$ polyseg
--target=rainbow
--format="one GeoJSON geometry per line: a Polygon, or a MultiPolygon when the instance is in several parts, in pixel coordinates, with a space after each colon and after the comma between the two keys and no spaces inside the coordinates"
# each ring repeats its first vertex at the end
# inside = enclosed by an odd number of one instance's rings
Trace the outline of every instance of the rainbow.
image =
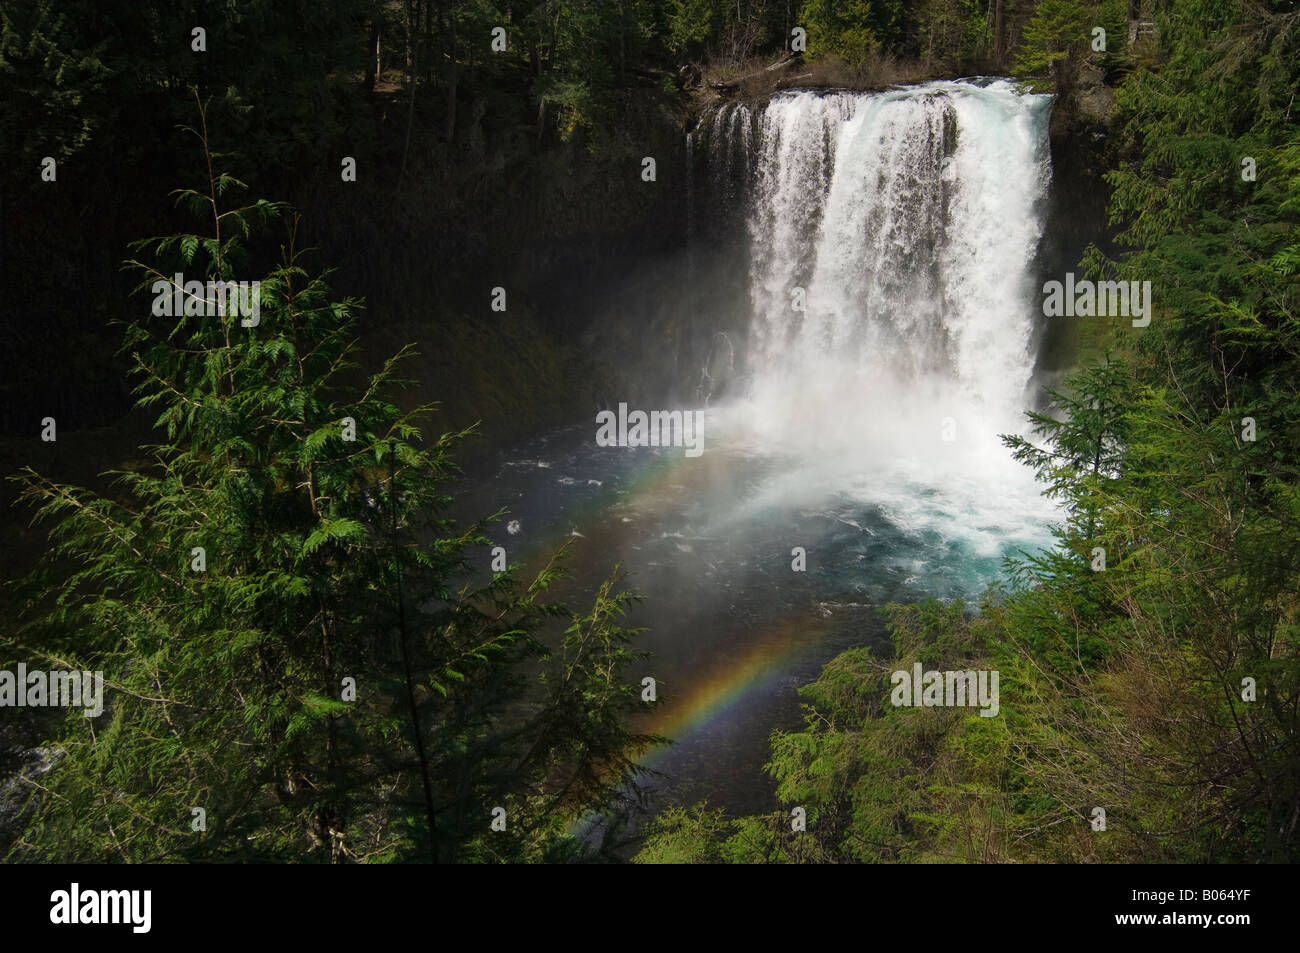
{"type": "MultiPolygon", "coordinates": [[[[768,686],[787,671],[790,663],[805,649],[819,640],[821,620],[798,616],[767,624],[757,636],[757,643],[736,659],[720,665],[692,682],[679,697],[668,694],[637,729],[665,737],[672,742],[681,742],[728,716],[747,694],[768,686]]],[[[637,758],[637,763],[645,769],[657,770],[675,749],[674,743],[664,743],[637,758]]],[[[590,814],[574,818],[567,824],[567,833],[573,837],[583,837],[601,822],[599,816],[590,814]]]]}
{"type": "MultiPolygon", "coordinates": [[[[691,682],[679,697],[670,691],[653,713],[647,716],[645,730],[678,742],[684,741],[725,717],[748,695],[769,685],[788,671],[791,663],[806,649],[817,642],[816,622],[802,615],[767,624],[761,632],[756,634],[755,643],[736,659],[723,663],[691,682]]],[[[673,746],[666,744],[638,760],[645,766],[652,768],[661,763],[673,750],[673,746]]]]}
{"type": "MultiPolygon", "coordinates": [[[[796,616],[768,622],[749,640],[750,646],[738,657],[719,664],[701,676],[691,678],[680,697],[672,689],[642,726],[647,732],[682,741],[728,714],[745,696],[786,672],[791,661],[807,646],[816,642],[822,619],[803,612],[796,616]]],[[[609,515],[614,506],[643,502],[668,493],[673,486],[714,479],[717,456],[688,459],[673,453],[658,455],[624,484],[624,492],[616,497],[602,493],[568,510],[557,523],[555,534],[559,536],[565,523],[573,523],[589,537],[571,551],[567,562],[571,571],[599,560],[608,535],[622,534],[609,515]]],[[[527,547],[525,560],[530,563],[553,549],[557,542],[555,535],[547,534],[548,538],[536,539],[527,547]]],[[[674,746],[664,744],[641,762],[648,767],[662,762],[674,746]]],[[[586,574],[575,570],[571,578],[580,578],[586,574]]]]}
{"type": "MultiPolygon", "coordinates": [[[[671,739],[636,758],[640,766],[656,771],[682,743],[730,716],[745,698],[766,688],[790,671],[791,663],[822,639],[826,622],[815,610],[805,609],[778,619],[765,621],[733,658],[722,660],[704,672],[675,673],[671,682],[659,681],[660,703],[638,720],[635,730],[671,739]]],[[[724,454],[690,458],[662,453],[628,476],[619,494],[600,493],[566,510],[556,520],[551,531],[531,538],[528,543],[515,549],[525,566],[549,556],[571,525],[587,537],[569,553],[570,584],[585,577],[620,544],[625,534],[614,513],[629,506],[649,514],[656,509],[650,501],[680,492],[689,493],[692,486],[702,483],[727,485],[735,475],[726,471],[737,462],[724,454]]],[[[578,837],[598,819],[591,817],[577,817],[568,824],[569,834],[578,837]]],[[[580,600],[577,592],[567,595],[580,600]]]]}

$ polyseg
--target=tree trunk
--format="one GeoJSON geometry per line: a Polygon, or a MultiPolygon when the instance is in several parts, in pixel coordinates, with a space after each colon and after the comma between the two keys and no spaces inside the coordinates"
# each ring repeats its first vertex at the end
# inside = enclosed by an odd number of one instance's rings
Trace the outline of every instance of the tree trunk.
{"type": "Polygon", "coordinates": [[[426,85],[432,85],[434,78],[435,56],[433,52],[434,48],[432,41],[432,3],[427,1],[424,5],[424,44],[426,52],[426,85]]]}
{"type": "Polygon", "coordinates": [[[408,116],[401,165],[398,182],[402,181],[407,163],[412,132],[417,75],[417,59],[419,0],[416,3],[413,17],[411,0],[406,1],[409,60],[409,97],[408,116]]]}
{"type": "Polygon", "coordinates": [[[371,20],[370,39],[369,45],[370,51],[368,58],[365,84],[367,91],[373,92],[380,73],[380,28],[378,20],[371,20]]]}
{"type": "Polygon", "coordinates": [[[448,143],[452,142],[455,131],[457,102],[458,70],[456,56],[456,26],[454,9],[449,12],[448,23],[448,66],[447,113],[445,138],[448,143]]]}
{"type": "Polygon", "coordinates": [[[1006,44],[1004,24],[1004,14],[1005,0],[995,0],[994,31],[994,48],[995,66],[998,71],[1003,70],[1006,52],[1006,44]]]}
{"type": "Polygon", "coordinates": [[[625,54],[626,5],[624,0],[620,0],[619,7],[619,61],[620,83],[626,87],[625,54]]]}

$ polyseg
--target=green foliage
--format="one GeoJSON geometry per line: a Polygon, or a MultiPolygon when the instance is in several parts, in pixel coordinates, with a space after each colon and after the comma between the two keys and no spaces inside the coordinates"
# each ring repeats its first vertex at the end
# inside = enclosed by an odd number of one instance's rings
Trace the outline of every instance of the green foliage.
{"type": "Polygon", "coordinates": [[[905,25],[903,7],[897,0],[849,0],[845,2],[830,0],[806,0],[801,11],[802,22],[808,32],[808,53],[811,58],[834,56],[853,66],[861,65],[870,53],[889,48],[902,40],[905,25]]]}
{"type": "Polygon", "coordinates": [[[1092,25],[1087,6],[1077,0],[1040,0],[1031,19],[1025,28],[1014,63],[1014,71],[1021,75],[1041,73],[1053,64],[1066,59],[1070,52],[1086,45],[1092,25]]]}
{"type": "Polygon", "coordinates": [[[669,31],[667,42],[669,49],[679,57],[693,59],[700,56],[714,35],[719,14],[715,0],[672,0],[668,7],[667,22],[669,31]]]}
{"type": "Polygon", "coordinates": [[[1124,64],[1128,58],[1128,0],[1102,0],[1093,7],[1089,30],[1100,25],[1105,31],[1106,48],[1100,60],[1107,69],[1124,64]]]}
{"type": "Polygon", "coordinates": [[[718,846],[729,827],[722,810],[709,810],[699,804],[690,808],[670,807],[657,816],[645,832],[645,845],[633,860],[638,864],[701,864],[722,862],[722,854],[718,846]]]}
{"type": "Polygon", "coordinates": [[[961,602],[944,605],[932,600],[922,605],[887,607],[896,656],[884,664],[867,649],[850,649],[826,665],[818,680],[800,690],[806,712],[801,731],[773,733],[769,772],[777,782],[777,800],[806,808],[807,831],[793,831],[788,812],[731,820],[702,806],[668,811],[656,821],[637,862],[749,863],[989,861],[1003,857],[1005,829],[991,829],[972,838],[967,823],[985,811],[1003,815],[1009,811],[1000,788],[1009,746],[1003,719],[981,718],[977,710],[894,707],[890,703],[890,674],[921,661],[927,668],[960,669],[987,667],[986,621],[969,619],[961,602]],[[968,760],[980,763],[976,774],[965,773],[968,760]]]}
{"type": "Polygon", "coordinates": [[[0,80],[6,90],[6,108],[0,115],[0,142],[21,151],[21,167],[35,169],[42,156],[51,155],[60,162],[84,147],[101,119],[91,107],[111,71],[103,59],[109,38],[84,35],[77,30],[75,12],[54,0],[41,0],[32,3],[8,4],[0,12],[0,80]],[[36,116],[59,124],[46,141],[34,140],[29,134],[36,116]]]}
{"type": "Polygon", "coordinates": [[[992,53],[995,45],[987,9],[988,5],[977,0],[924,0],[917,17],[917,38],[919,50],[927,60],[965,65],[981,62],[992,53]]]}
{"type": "MultiPolygon", "coordinates": [[[[149,448],[148,464],[122,473],[109,497],[53,482],[29,469],[16,479],[50,530],[50,554],[22,589],[27,618],[1,654],[105,674],[106,710],[101,721],[71,716],[45,744],[54,766],[40,777],[28,772],[22,833],[9,852],[14,859],[101,861],[220,860],[336,861],[574,859],[585,852],[567,826],[589,810],[626,808],[637,798],[635,753],[655,739],[626,731],[623,716],[643,706],[621,672],[640,655],[627,647],[635,633],[617,624],[632,596],[612,575],[585,613],[546,601],[561,554],[524,583],[517,567],[480,582],[470,552],[489,545],[485,520],[460,529],[445,517],[453,448],[466,433],[423,436],[432,407],[401,408],[395,400],[404,350],[368,376],[356,368],[355,300],[333,298],[324,275],[311,274],[296,243],[296,219],[280,262],[261,281],[260,323],[245,329],[235,314],[157,316],[127,324],[124,349],[134,362],[139,407],[152,409],[166,442],[149,448]],[[507,831],[490,832],[491,808],[507,808],[507,831]],[[207,831],[190,829],[193,808],[206,811],[207,831]],[[206,570],[191,568],[193,547],[206,550],[206,570]],[[355,421],[356,440],[343,438],[343,419],[355,421]],[[343,695],[344,679],[355,679],[356,700],[343,695]]],[[[211,232],[139,241],[129,267],[142,277],[141,290],[172,289],[172,271],[226,281],[248,274],[248,238],[287,211],[275,203],[225,204],[243,183],[215,172],[203,188],[178,190],[176,201],[208,221],[211,232]]],[[[196,134],[208,154],[206,114],[196,134]]]]}
{"type": "Polygon", "coordinates": [[[629,85],[629,75],[642,62],[658,26],[654,7],[645,0],[621,0],[617,4],[590,0],[552,0],[535,8],[524,25],[540,66],[532,88],[536,98],[545,107],[554,110],[556,126],[562,139],[568,140],[580,134],[597,144],[606,136],[623,98],[616,91],[629,85]]]}

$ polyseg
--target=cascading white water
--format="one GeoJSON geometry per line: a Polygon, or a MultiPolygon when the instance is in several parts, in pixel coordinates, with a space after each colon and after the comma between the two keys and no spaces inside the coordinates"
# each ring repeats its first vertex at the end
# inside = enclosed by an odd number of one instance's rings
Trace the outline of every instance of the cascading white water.
{"type": "Polygon", "coordinates": [[[1029,474],[1009,458],[997,435],[1022,430],[1033,366],[1035,297],[1030,269],[1043,226],[1050,171],[1047,131],[1051,97],[1019,93],[1007,80],[936,83],[875,94],[798,92],[777,95],[760,113],[734,106],[716,116],[710,168],[732,170],[739,155],[750,156],[746,205],[751,301],[744,398],[718,409],[718,420],[733,441],[764,453],[788,454],[795,463],[773,494],[853,493],[933,526],[955,517],[976,519],[989,527],[979,548],[989,553],[1000,535],[1020,536],[1045,513],[1029,474]]]}

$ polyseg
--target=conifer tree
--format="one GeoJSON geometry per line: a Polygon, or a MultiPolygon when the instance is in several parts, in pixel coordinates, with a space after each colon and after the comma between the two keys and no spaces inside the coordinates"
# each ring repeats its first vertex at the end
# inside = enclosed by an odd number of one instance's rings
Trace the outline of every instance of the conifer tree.
{"type": "Polygon", "coordinates": [[[27,617],[6,653],[51,667],[104,671],[106,711],[98,720],[71,715],[44,747],[49,770],[27,773],[24,831],[10,852],[15,859],[111,862],[181,860],[419,861],[572,859],[589,849],[569,836],[570,825],[586,811],[625,807],[637,794],[635,753],[655,739],[628,731],[623,719],[643,705],[622,672],[639,656],[619,621],[631,598],[617,571],[600,587],[591,610],[577,613],[545,600],[562,552],[525,583],[515,567],[487,578],[469,562],[491,517],[458,529],[446,515],[453,448],[469,431],[424,438],[433,405],[402,410],[395,401],[404,350],[368,376],[355,367],[357,301],[332,297],[325,274],[309,274],[289,209],[266,201],[227,205],[245,185],[218,171],[202,105],[195,129],[207,167],[203,188],[176,191],[177,204],[206,222],[205,230],[139,242],[128,266],[142,275],[141,291],[184,304],[179,313],[128,320],[124,348],[134,363],[139,406],[153,410],[165,440],[147,448],[148,462],[120,471],[110,496],[55,483],[28,469],[15,478],[50,529],[51,552],[24,586],[27,617]],[[233,309],[213,282],[247,281],[257,231],[275,220],[289,223],[280,261],[261,281],[255,320],[251,295],[233,309]],[[505,831],[491,830],[494,807],[505,807],[505,831]]]}

